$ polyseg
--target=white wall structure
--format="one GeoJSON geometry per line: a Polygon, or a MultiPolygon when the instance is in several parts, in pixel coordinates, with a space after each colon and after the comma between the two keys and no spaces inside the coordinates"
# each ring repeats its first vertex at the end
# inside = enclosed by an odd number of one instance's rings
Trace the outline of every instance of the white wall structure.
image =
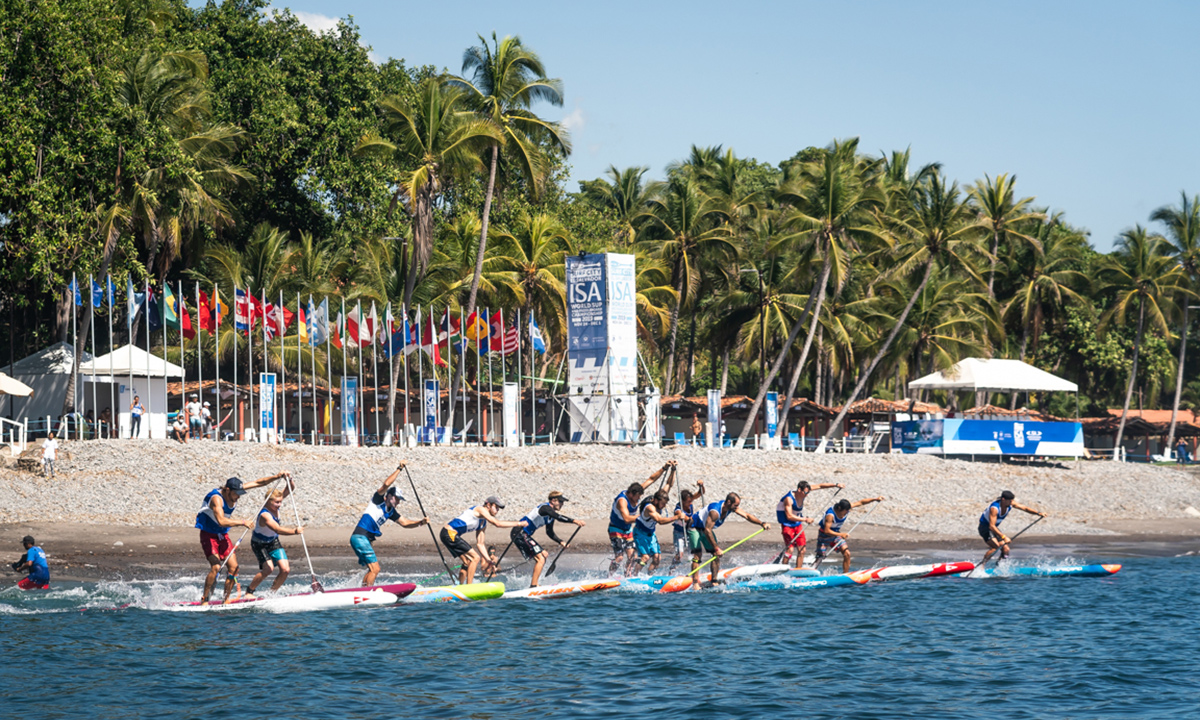
{"type": "Polygon", "coordinates": [[[635,260],[633,255],[605,253],[567,257],[566,272],[569,368],[568,409],[571,415],[571,442],[635,442],[638,436],[636,303],[635,260]]]}
{"type": "Polygon", "coordinates": [[[81,385],[92,382],[93,365],[96,383],[102,388],[106,385],[115,390],[113,395],[115,402],[114,415],[117,419],[121,438],[128,438],[130,427],[130,408],[134,395],[139,396],[146,411],[142,418],[139,437],[163,439],[167,437],[167,417],[168,411],[165,378],[183,378],[183,369],[133,345],[126,345],[92,361],[81,363],[79,368],[81,385]]]}
{"type": "MultiPolygon", "coordinates": [[[[61,416],[72,367],[74,363],[73,348],[69,343],[61,342],[43,349],[14,363],[10,372],[7,365],[3,368],[11,376],[33,389],[35,393],[29,397],[4,396],[3,412],[18,421],[28,418],[32,423],[50,416],[56,420],[61,416]]],[[[90,407],[91,397],[89,390],[86,398],[81,397],[83,386],[77,382],[76,406],[81,412],[90,407]]],[[[91,355],[84,352],[83,361],[91,361],[91,355]]],[[[101,398],[97,403],[101,409],[106,405],[101,398]]]]}

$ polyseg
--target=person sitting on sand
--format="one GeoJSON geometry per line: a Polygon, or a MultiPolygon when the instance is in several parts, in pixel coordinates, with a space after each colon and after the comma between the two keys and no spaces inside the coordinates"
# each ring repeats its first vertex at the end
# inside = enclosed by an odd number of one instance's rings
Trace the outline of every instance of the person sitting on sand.
{"type": "MultiPolygon", "coordinates": [[[[696,572],[700,565],[703,553],[706,549],[715,558],[711,564],[711,578],[714,585],[720,583],[719,574],[722,551],[715,536],[715,529],[721,526],[731,514],[739,515],[748,521],[761,526],[764,530],[769,529],[769,524],[762,521],[740,508],[741,498],[737,493],[730,492],[724,500],[711,503],[701,512],[692,515],[689,533],[689,543],[692,554],[692,573],[696,572]]],[[[700,583],[697,576],[694,587],[698,587],[700,583]]]]}
{"type": "MultiPolygon", "coordinates": [[[[537,587],[548,554],[541,547],[533,536],[538,528],[544,527],[547,537],[565,549],[568,545],[555,534],[554,525],[556,521],[584,527],[586,523],[561,514],[561,510],[567,499],[560,491],[551,491],[546,502],[540,504],[520,519],[523,527],[516,527],[511,530],[510,535],[513,544],[521,553],[525,560],[533,560],[534,564],[530,587],[537,587]]],[[[489,563],[493,576],[496,569],[496,561],[491,560],[489,553],[489,563]]]]}
{"type": "Polygon", "coordinates": [[[48,589],[50,578],[47,558],[43,549],[37,546],[33,536],[27,535],[22,540],[24,554],[20,559],[12,564],[13,569],[19,572],[28,572],[28,576],[18,581],[17,585],[21,590],[48,589]]]}
{"type": "Polygon", "coordinates": [[[500,528],[514,528],[523,526],[522,521],[502,521],[497,518],[498,512],[506,506],[497,496],[489,496],[482,505],[472,506],[442,527],[439,536],[440,540],[454,558],[460,559],[459,584],[470,584],[474,582],[475,573],[481,562],[488,568],[492,567],[486,548],[485,529],[489,522],[500,528]],[[476,544],[473,548],[462,535],[473,530],[476,534],[476,544]]]}
{"type": "Polygon", "coordinates": [[[996,501],[992,502],[980,517],[978,529],[979,535],[989,545],[981,564],[986,563],[995,551],[999,549],[1001,553],[1001,560],[1006,559],[1010,553],[1010,539],[999,530],[999,526],[1013,508],[1044,518],[1046,514],[1015,502],[1015,495],[1012,491],[1004,490],[996,501]]]}
{"type": "Polygon", "coordinates": [[[615,574],[624,561],[626,575],[631,574],[636,558],[631,525],[637,520],[637,507],[646,488],[660,478],[662,474],[676,465],[675,461],[669,461],[645,480],[640,482],[631,483],[628,488],[617,495],[611,506],[608,533],[614,556],[609,568],[609,575],[615,574]]]}
{"type": "Polygon", "coordinates": [[[182,444],[187,444],[188,440],[188,426],[186,421],[182,412],[176,414],[176,418],[171,427],[171,437],[182,444]]]}
{"type": "Polygon", "coordinates": [[[683,559],[689,548],[688,537],[688,523],[695,511],[694,507],[697,500],[703,503],[704,485],[703,480],[697,480],[698,491],[687,489],[681,491],[681,503],[676,503],[675,510],[679,516],[672,524],[673,544],[675,551],[674,557],[670,568],[672,570],[684,561],[683,559]]]}
{"type": "Polygon", "coordinates": [[[396,509],[398,502],[405,499],[393,485],[405,465],[403,461],[383,482],[377,491],[372,495],[371,500],[351,535],[350,544],[358,559],[359,565],[368,568],[362,580],[362,587],[371,587],[381,567],[373,547],[373,542],[381,536],[383,527],[390,520],[405,528],[418,527],[430,523],[426,516],[418,520],[413,520],[402,517],[396,509]]]}
{"type": "Polygon", "coordinates": [[[657,536],[657,526],[670,524],[685,517],[682,510],[677,510],[671,515],[662,514],[670,499],[670,483],[674,480],[673,476],[668,482],[667,487],[659,490],[652,496],[641,503],[633,531],[633,537],[638,558],[638,566],[634,573],[635,575],[643,569],[650,575],[660,564],[661,551],[657,536]]]}
{"type": "Polygon", "coordinates": [[[840,500],[832,507],[827,509],[822,519],[818,534],[818,540],[816,552],[816,562],[820,563],[829,552],[835,550],[841,553],[843,557],[843,573],[847,573],[850,567],[851,555],[847,541],[849,532],[842,532],[842,527],[851,509],[875,502],[883,501],[884,497],[880,496],[852,502],[844,498],[840,500]]]}
{"type": "Polygon", "coordinates": [[[795,552],[795,568],[801,568],[806,542],[803,524],[815,522],[814,520],[803,516],[803,507],[806,498],[812,489],[845,488],[843,483],[818,483],[815,487],[806,481],[800,481],[795,489],[781,498],[776,508],[777,520],[781,527],[785,547],[779,561],[786,564],[795,552]]]}
{"type": "Polygon", "coordinates": [[[259,513],[251,537],[251,548],[259,564],[259,572],[255,575],[244,594],[244,598],[252,598],[256,589],[274,570],[277,562],[279,572],[270,589],[274,593],[281,588],[290,573],[289,559],[279,539],[279,535],[299,535],[303,533],[303,526],[288,528],[280,524],[278,514],[285,498],[291,493],[293,481],[289,478],[287,485],[284,489],[276,489],[272,491],[266,503],[259,513]]]}
{"type": "Polygon", "coordinates": [[[200,603],[207,606],[222,563],[226,564],[226,576],[223,602],[228,604],[233,589],[237,582],[238,565],[234,545],[228,537],[228,528],[241,526],[250,529],[254,527],[255,520],[238,521],[231,518],[239,498],[250,490],[273,482],[278,479],[291,476],[286,472],[281,472],[276,475],[245,483],[238,477],[229,478],[223,487],[210,490],[205,496],[203,505],[196,517],[195,527],[200,530],[200,544],[210,565],[200,603]]]}

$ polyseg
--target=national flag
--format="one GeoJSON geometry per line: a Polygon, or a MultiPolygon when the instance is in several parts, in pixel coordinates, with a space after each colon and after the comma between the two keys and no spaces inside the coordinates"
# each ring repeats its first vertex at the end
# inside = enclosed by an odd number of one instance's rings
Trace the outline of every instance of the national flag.
{"type": "Polygon", "coordinates": [[[205,292],[201,290],[199,293],[198,306],[197,312],[199,329],[206,331],[210,333],[213,331],[213,324],[209,302],[209,298],[205,292]]]}
{"type": "Polygon", "coordinates": [[[314,306],[310,295],[308,315],[308,326],[307,330],[310,346],[315,346],[325,343],[329,337],[328,318],[328,298],[324,299],[320,305],[314,306]]]}
{"type": "Polygon", "coordinates": [[[371,337],[368,341],[368,345],[379,337],[380,341],[385,335],[379,321],[374,301],[372,301],[371,312],[367,318],[367,322],[371,337]]]}
{"type": "Polygon", "coordinates": [[[220,298],[218,290],[215,287],[212,298],[213,302],[213,314],[214,326],[219,329],[222,319],[229,316],[229,306],[220,298]]]}
{"type": "Polygon", "coordinates": [[[456,344],[461,344],[462,338],[460,323],[458,319],[448,307],[439,323],[438,344],[457,352],[456,344]]]}
{"type": "Polygon", "coordinates": [[[127,277],[127,328],[132,328],[138,313],[145,299],[145,293],[135,293],[131,277],[127,277]]]}
{"type": "Polygon", "coordinates": [[[531,341],[534,349],[540,354],[544,354],[547,350],[547,345],[539,327],[536,322],[532,312],[530,312],[529,319],[529,329],[531,341]]]}
{"type": "Polygon", "coordinates": [[[274,303],[264,303],[259,300],[255,308],[262,322],[264,339],[269,340],[274,338],[276,334],[276,322],[274,321],[275,307],[274,303]]]}
{"type": "Polygon", "coordinates": [[[110,313],[114,305],[114,299],[116,291],[114,283],[110,273],[107,278],[108,302],[110,313]]]}
{"type": "Polygon", "coordinates": [[[83,303],[80,290],[74,274],[68,286],[68,291],[74,294],[74,301],[76,306],[82,306],[83,303]]]}
{"type": "Polygon", "coordinates": [[[330,341],[334,347],[341,349],[344,347],[343,346],[339,331],[340,331],[343,321],[343,317],[340,311],[335,322],[330,328],[331,337],[330,341]]]}
{"type": "Polygon", "coordinates": [[[472,344],[476,345],[485,344],[490,334],[490,329],[488,324],[485,319],[479,316],[478,312],[472,312],[467,321],[464,330],[464,335],[472,344]]]}
{"type": "Polygon", "coordinates": [[[252,318],[251,313],[252,309],[250,304],[247,299],[247,293],[241,289],[235,289],[235,301],[234,310],[235,326],[236,330],[241,330],[250,331],[252,318]]]}
{"type": "Polygon", "coordinates": [[[520,342],[519,333],[514,325],[506,330],[502,326],[501,312],[497,311],[491,318],[490,347],[491,352],[496,352],[502,355],[507,355],[520,350],[520,342]]]}
{"type": "Polygon", "coordinates": [[[89,279],[91,286],[91,296],[93,308],[101,308],[104,292],[104,288],[89,275],[89,279]]]}
{"type": "Polygon", "coordinates": [[[298,314],[298,329],[299,339],[301,343],[308,343],[307,321],[304,306],[298,302],[297,316],[298,314]]]}
{"type": "Polygon", "coordinates": [[[176,330],[181,330],[179,315],[176,308],[176,298],[170,286],[171,285],[165,285],[163,298],[164,302],[163,313],[163,318],[168,328],[176,330]]]}
{"type": "Polygon", "coordinates": [[[441,367],[446,366],[446,362],[441,358],[439,347],[438,339],[435,334],[435,330],[432,313],[428,315],[428,321],[422,329],[420,349],[432,358],[435,365],[441,367]]]}
{"type": "Polygon", "coordinates": [[[160,304],[155,296],[152,288],[147,288],[147,302],[150,332],[156,332],[162,328],[162,314],[160,304]]]}
{"type": "Polygon", "coordinates": [[[346,341],[350,346],[365,347],[370,345],[373,335],[373,326],[368,319],[363,317],[360,302],[356,302],[354,309],[349,313],[346,319],[345,337],[346,341]]]}
{"type": "Polygon", "coordinates": [[[279,336],[285,336],[287,329],[297,315],[282,305],[272,305],[268,304],[266,314],[264,321],[267,335],[269,339],[279,336]]]}

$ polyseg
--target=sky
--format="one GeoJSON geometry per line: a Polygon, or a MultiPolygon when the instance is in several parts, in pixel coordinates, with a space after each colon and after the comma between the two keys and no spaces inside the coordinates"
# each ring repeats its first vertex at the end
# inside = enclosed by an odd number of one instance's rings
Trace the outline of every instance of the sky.
{"type": "Polygon", "coordinates": [[[1154,208],[1179,202],[1180,192],[1200,193],[1200,142],[1197,138],[1200,4],[1180,2],[737,2],[514,2],[397,3],[392,0],[296,0],[276,2],[319,31],[350,15],[376,59],[403,58],[409,66],[431,65],[459,73],[464,49],[479,42],[477,35],[517,35],[542,58],[548,74],[565,82],[564,107],[539,106],[539,115],[564,122],[572,133],[571,182],[599,177],[610,167],[647,166],[649,177],[661,177],[666,165],[687,155],[691,146],[723,145],[741,156],[777,164],[805,147],[858,136],[861,150],[880,154],[911,147],[913,167],[940,161],[947,175],[963,184],[1002,173],[1017,175],[1017,191],[1090,232],[1094,247],[1107,252],[1120,232],[1138,223],[1146,225],[1154,208]]]}

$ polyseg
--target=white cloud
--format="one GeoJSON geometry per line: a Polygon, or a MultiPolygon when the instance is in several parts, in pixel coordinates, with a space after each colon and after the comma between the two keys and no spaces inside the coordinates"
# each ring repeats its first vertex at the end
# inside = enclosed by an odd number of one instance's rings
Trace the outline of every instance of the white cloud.
{"type": "Polygon", "coordinates": [[[561,119],[560,123],[564,128],[573,133],[578,133],[586,126],[586,118],[583,110],[576,105],[575,109],[561,119]]]}
{"type": "Polygon", "coordinates": [[[301,23],[318,34],[336,29],[339,19],[327,16],[317,13],[313,13],[302,11],[292,11],[293,13],[301,23]]]}

